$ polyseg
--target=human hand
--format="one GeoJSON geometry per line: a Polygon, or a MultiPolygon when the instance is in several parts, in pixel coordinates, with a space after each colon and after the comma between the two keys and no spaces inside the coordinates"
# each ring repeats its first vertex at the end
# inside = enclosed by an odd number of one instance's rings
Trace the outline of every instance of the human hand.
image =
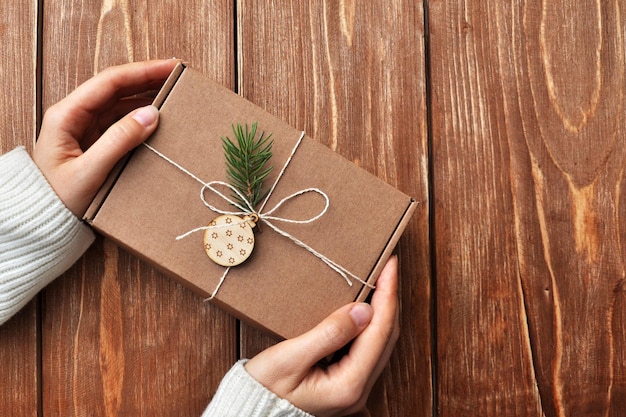
{"type": "Polygon", "coordinates": [[[353,303],[338,309],[312,330],[300,336],[280,343],[265,350],[246,363],[245,367],[249,374],[271,391],[305,411],[319,417],[347,415],[359,411],[364,407],[372,387],[387,363],[399,336],[399,321],[397,291],[397,257],[391,257],[382,271],[372,298],[371,306],[363,303],[353,303]],[[353,343],[348,353],[337,362],[325,369],[315,366],[319,361],[345,346],[353,339],[353,343]]]}
{"type": "Polygon", "coordinates": [[[48,109],[44,116],[39,137],[33,152],[33,159],[63,203],[77,216],[82,216],[109,173],[121,157],[145,140],[156,129],[158,122],[158,110],[150,104],[150,98],[130,97],[159,88],[179,61],[171,59],[134,63],[108,68],[84,83],[64,99],[48,109]]]}

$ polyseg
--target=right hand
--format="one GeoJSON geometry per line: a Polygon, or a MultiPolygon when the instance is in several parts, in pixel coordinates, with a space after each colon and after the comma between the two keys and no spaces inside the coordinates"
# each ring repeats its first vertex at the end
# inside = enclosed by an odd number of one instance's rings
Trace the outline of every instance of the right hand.
{"type": "Polygon", "coordinates": [[[397,258],[392,256],[385,266],[377,282],[371,305],[360,303],[352,303],[337,310],[309,332],[271,347],[255,356],[244,366],[249,374],[271,391],[280,397],[288,400],[294,405],[318,417],[341,416],[359,411],[364,407],[372,387],[386,365],[399,336],[398,300],[397,295],[397,258]],[[316,366],[319,361],[340,349],[354,339],[347,355],[324,370],[316,366]]]}

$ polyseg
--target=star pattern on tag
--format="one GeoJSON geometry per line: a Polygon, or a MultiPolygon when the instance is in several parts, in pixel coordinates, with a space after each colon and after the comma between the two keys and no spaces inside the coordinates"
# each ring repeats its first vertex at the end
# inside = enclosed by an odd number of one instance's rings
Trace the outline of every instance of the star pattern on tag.
{"type": "Polygon", "coordinates": [[[219,265],[224,266],[235,266],[244,262],[251,254],[254,247],[255,239],[253,230],[251,225],[252,221],[235,215],[221,215],[211,221],[204,234],[204,250],[209,258],[219,265]]]}

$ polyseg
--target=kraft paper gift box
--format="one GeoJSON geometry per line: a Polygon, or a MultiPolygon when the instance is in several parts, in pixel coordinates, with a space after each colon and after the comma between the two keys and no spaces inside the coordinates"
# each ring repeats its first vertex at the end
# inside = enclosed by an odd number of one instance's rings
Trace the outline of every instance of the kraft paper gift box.
{"type": "MultiPolygon", "coordinates": [[[[154,101],[161,110],[159,128],[147,142],[153,149],[140,145],[108,180],[85,215],[85,219],[99,232],[204,297],[209,297],[224,279],[211,302],[243,320],[280,337],[289,338],[307,331],[336,309],[349,302],[364,300],[372,289],[352,276],[372,285],[389,257],[415,208],[414,200],[307,136],[300,141],[302,133],[196,71],[181,64],[172,74],[154,101]],[[243,264],[227,269],[211,261],[205,252],[203,231],[194,232],[182,238],[177,237],[208,224],[220,214],[209,209],[202,200],[223,211],[240,211],[201,184],[213,181],[227,181],[225,160],[221,138],[227,136],[234,140],[232,125],[251,125],[257,121],[259,131],[273,134],[272,172],[264,182],[266,188],[271,187],[285,167],[261,215],[271,210],[284,198],[303,189],[316,188],[328,198],[327,211],[311,223],[292,223],[285,221],[271,220],[285,235],[279,233],[260,220],[252,254],[243,264]],[[351,284],[320,257],[353,274],[348,276],[351,284]]],[[[326,204],[325,197],[317,192],[307,192],[285,202],[271,215],[285,219],[304,220],[320,215],[326,204]]],[[[222,185],[215,188],[227,197],[232,191],[222,185]]]]}

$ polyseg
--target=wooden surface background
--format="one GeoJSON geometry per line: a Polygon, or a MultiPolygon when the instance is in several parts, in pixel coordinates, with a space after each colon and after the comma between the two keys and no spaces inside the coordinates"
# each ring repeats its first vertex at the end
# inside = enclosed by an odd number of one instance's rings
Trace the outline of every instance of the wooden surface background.
{"type": "MultiPolygon", "coordinates": [[[[368,406],[370,416],[626,416],[626,193],[623,109],[626,1],[592,1],[406,0],[359,2],[352,0],[293,2],[135,0],[1,0],[0,5],[0,151],[5,152],[20,144],[32,149],[43,111],[104,67],[131,61],[176,56],[422,202],[398,248],[401,263],[402,335],[394,355],[371,396],[368,406]]],[[[238,357],[249,357],[274,341],[217,309],[107,241],[100,238],[77,264],[0,329],[0,416],[200,416],[224,373],[238,357]]]]}

